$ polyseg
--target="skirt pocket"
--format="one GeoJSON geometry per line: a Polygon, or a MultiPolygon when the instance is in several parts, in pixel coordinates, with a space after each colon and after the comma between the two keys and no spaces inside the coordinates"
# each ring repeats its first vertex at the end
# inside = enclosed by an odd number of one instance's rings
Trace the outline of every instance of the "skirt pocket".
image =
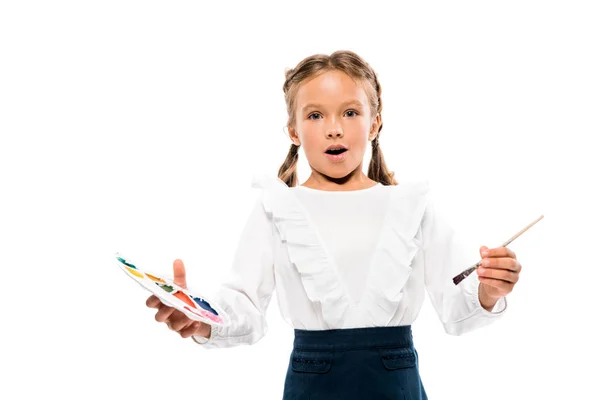
{"type": "Polygon", "coordinates": [[[403,369],[407,368],[411,368],[415,367],[417,361],[415,351],[412,347],[400,347],[402,348],[379,349],[381,360],[385,368],[389,370],[403,369]]]}
{"type": "Polygon", "coordinates": [[[411,347],[383,348],[378,349],[381,362],[385,368],[384,371],[387,376],[386,383],[382,385],[384,393],[379,398],[385,399],[426,400],[427,397],[422,384],[418,370],[418,357],[415,348],[411,347]]]}
{"type": "Polygon", "coordinates": [[[323,374],[328,372],[331,368],[333,356],[333,352],[313,351],[307,351],[295,349],[292,354],[291,366],[293,371],[298,372],[312,373],[323,374]]]}
{"type": "Polygon", "coordinates": [[[334,352],[320,351],[307,351],[294,349],[290,357],[290,361],[285,383],[283,400],[301,400],[312,399],[310,400],[326,399],[331,400],[331,397],[323,397],[322,393],[333,384],[330,372],[333,361],[334,352]]]}

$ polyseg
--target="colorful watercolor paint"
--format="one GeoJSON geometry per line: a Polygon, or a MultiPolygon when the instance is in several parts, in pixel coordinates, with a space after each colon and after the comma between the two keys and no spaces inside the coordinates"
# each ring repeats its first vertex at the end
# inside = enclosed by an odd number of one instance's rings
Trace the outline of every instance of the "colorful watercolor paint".
{"type": "Polygon", "coordinates": [[[190,319],[214,325],[225,326],[229,325],[229,318],[225,312],[215,304],[212,307],[209,301],[201,296],[197,296],[178,286],[173,280],[145,273],[143,270],[137,267],[127,258],[117,253],[115,261],[124,272],[132,279],[159,298],[161,302],[182,312],[190,319]]]}
{"type": "Polygon", "coordinates": [[[174,288],[173,287],[166,284],[161,284],[157,282],[155,282],[156,284],[168,293],[169,293],[173,292],[174,288]]]}
{"type": "Polygon", "coordinates": [[[147,277],[156,282],[158,282],[166,284],[166,281],[161,278],[156,277],[146,272],[147,273],[145,273],[147,277]]]}
{"type": "Polygon", "coordinates": [[[211,313],[207,312],[204,310],[195,311],[186,306],[184,306],[188,311],[201,317],[203,317],[215,322],[221,324],[223,323],[223,319],[211,313]]]}
{"type": "Polygon", "coordinates": [[[124,259],[122,257],[118,257],[118,260],[125,265],[131,268],[136,269],[137,269],[133,264],[129,263],[124,259]]]}
{"type": "Polygon", "coordinates": [[[171,293],[176,297],[190,306],[195,308],[194,304],[188,295],[180,291],[178,291],[174,293],[171,293]]]}
{"type": "Polygon", "coordinates": [[[216,315],[218,315],[218,312],[211,307],[209,303],[202,299],[197,297],[193,297],[193,300],[202,308],[216,315]]]}
{"type": "Polygon", "coordinates": [[[129,267],[125,267],[128,272],[137,277],[141,279],[144,279],[144,275],[136,270],[129,267]]]}

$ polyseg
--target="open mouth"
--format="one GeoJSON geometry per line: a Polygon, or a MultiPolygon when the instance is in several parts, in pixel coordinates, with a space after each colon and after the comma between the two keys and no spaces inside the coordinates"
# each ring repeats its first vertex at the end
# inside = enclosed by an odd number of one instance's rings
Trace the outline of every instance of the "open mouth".
{"type": "Polygon", "coordinates": [[[342,154],[343,153],[347,151],[348,150],[344,148],[341,148],[337,149],[331,149],[326,151],[327,154],[336,155],[342,154]]]}
{"type": "Polygon", "coordinates": [[[332,162],[335,163],[341,163],[345,160],[346,156],[347,148],[346,148],[341,145],[334,145],[329,147],[325,152],[326,157],[332,162]]]}

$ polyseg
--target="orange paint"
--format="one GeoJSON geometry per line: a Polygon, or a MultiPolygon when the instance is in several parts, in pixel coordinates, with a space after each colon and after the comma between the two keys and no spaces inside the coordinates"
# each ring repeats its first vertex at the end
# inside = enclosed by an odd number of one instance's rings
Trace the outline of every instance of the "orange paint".
{"type": "Polygon", "coordinates": [[[191,300],[189,296],[184,293],[180,291],[177,292],[173,294],[173,295],[189,305],[195,308],[193,301],[191,300]]]}
{"type": "Polygon", "coordinates": [[[146,276],[152,280],[158,282],[162,283],[166,283],[163,279],[156,277],[148,273],[146,273],[146,276]]]}

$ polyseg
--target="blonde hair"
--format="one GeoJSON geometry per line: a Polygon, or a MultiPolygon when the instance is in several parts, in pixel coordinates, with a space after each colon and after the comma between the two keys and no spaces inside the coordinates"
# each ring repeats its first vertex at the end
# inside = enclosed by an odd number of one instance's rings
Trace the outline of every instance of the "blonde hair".
{"type": "MultiPolygon", "coordinates": [[[[319,74],[333,70],[338,70],[345,73],[355,80],[368,83],[364,86],[368,99],[372,117],[382,112],[381,89],[376,73],[370,65],[354,52],[345,50],[335,51],[330,55],[318,54],[310,56],[301,61],[295,68],[286,70],[286,79],[283,87],[288,115],[288,127],[295,126],[296,122],[295,110],[296,106],[296,95],[302,82],[319,74]]],[[[387,167],[379,145],[379,136],[384,123],[381,123],[377,135],[372,141],[372,155],[368,170],[368,178],[385,185],[397,185],[393,172],[389,171],[387,167]]],[[[298,146],[292,143],[287,156],[278,173],[279,178],[291,187],[297,185],[297,178],[298,146]]]]}

